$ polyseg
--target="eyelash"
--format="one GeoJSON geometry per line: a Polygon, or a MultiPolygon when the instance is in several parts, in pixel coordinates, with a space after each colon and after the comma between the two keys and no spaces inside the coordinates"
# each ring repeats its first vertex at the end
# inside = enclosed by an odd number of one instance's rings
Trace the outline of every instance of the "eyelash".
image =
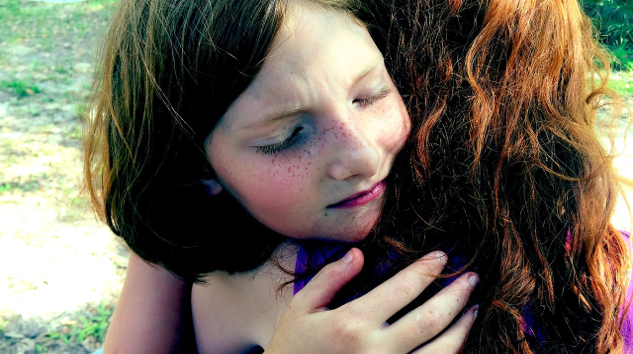
{"type": "MultiPolygon", "coordinates": [[[[281,142],[269,145],[256,147],[257,151],[258,152],[269,155],[279,153],[293,146],[299,139],[300,133],[304,128],[298,126],[288,138],[281,142]]],[[[385,97],[391,92],[389,88],[385,88],[377,94],[366,98],[352,100],[354,101],[352,102],[357,104],[361,107],[365,107],[370,106],[385,97]]]]}
{"type": "Polygon", "coordinates": [[[385,97],[390,93],[390,89],[386,87],[385,88],[381,90],[378,94],[365,98],[352,100],[354,101],[352,102],[357,104],[361,107],[366,107],[372,105],[378,101],[385,97]]]}
{"type": "Polygon", "coordinates": [[[288,138],[278,143],[273,144],[264,146],[256,146],[257,151],[265,154],[275,154],[283,151],[289,148],[293,145],[298,141],[300,137],[300,133],[303,129],[303,127],[297,127],[288,138]]]}

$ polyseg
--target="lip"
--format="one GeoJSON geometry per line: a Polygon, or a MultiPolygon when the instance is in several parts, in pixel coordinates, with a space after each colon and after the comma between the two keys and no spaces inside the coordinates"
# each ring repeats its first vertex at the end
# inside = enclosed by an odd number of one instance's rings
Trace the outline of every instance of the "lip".
{"type": "Polygon", "coordinates": [[[345,209],[352,208],[364,205],[368,203],[382,195],[386,188],[386,182],[383,180],[375,185],[369,190],[355,194],[348,198],[337,203],[328,206],[327,208],[340,209],[345,209]]]}

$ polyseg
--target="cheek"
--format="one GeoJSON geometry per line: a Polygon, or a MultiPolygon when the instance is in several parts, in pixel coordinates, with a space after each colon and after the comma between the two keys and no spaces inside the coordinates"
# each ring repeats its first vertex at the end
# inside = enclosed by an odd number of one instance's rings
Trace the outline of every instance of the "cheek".
{"type": "Polygon", "coordinates": [[[246,201],[257,201],[267,199],[270,204],[273,200],[268,197],[279,192],[286,193],[300,189],[302,181],[308,176],[311,165],[310,153],[297,154],[296,156],[286,157],[279,155],[272,156],[259,153],[239,151],[235,149],[223,148],[221,139],[214,139],[218,144],[213,144],[206,150],[210,161],[222,185],[238,199],[246,201]]]}
{"type": "Polygon", "coordinates": [[[408,113],[407,107],[405,106],[404,102],[401,101],[399,105],[399,114],[401,118],[402,125],[401,134],[399,138],[400,140],[400,145],[398,150],[400,150],[408,139],[411,131],[411,125],[412,127],[411,119],[408,113]]]}
{"type": "Polygon", "coordinates": [[[379,121],[381,134],[379,135],[380,143],[386,150],[393,154],[397,154],[402,148],[408,138],[411,128],[411,122],[404,103],[400,100],[395,100],[383,106],[380,112],[381,119],[379,121]]]}
{"type": "Polygon", "coordinates": [[[238,178],[231,181],[225,181],[247,208],[259,208],[277,212],[290,212],[286,209],[300,209],[305,202],[307,198],[313,197],[314,178],[315,174],[312,161],[314,154],[308,149],[292,157],[256,155],[245,174],[240,174],[238,178]]]}

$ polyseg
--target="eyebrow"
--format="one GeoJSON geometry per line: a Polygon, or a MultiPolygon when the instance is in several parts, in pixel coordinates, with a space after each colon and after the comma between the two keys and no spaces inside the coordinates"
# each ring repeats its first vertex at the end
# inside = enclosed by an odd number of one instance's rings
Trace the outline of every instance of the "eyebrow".
{"type": "MultiPolygon", "coordinates": [[[[252,129],[271,123],[275,122],[304,111],[304,107],[298,105],[294,107],[286,107],[276,110],[272,110],[266,113],[264,117],[243,125],[240,124],[237,128],[239,130],[245,130],[252,129]]],[[[371,61],[360,73],[354,80],[352,86],[356,85],[371,73],[382,66],[384,62],[384,58],[380,56],[371,61]]]]}
{"type": "Polygon", "coordinates": [[[383,65],[385,59],[381,56],[377,57],[368,64],[362,72],[358,75],[354,81],[352,86],[355,86],[358,82],[362,81],[365,77],[375,70],[379,68],[383,65]]]}

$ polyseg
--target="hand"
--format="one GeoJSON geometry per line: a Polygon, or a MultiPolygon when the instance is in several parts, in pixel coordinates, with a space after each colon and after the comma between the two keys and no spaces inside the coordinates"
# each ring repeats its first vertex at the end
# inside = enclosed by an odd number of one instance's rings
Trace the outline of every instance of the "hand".
{"type": "Polygon", "coordinates": [[[357,353],[402,354],[412,352],[418,354],[459,353],[476,315],[477,305],[470,309],[451,327],[440,336],[430,341],[447,326],[465,305],[467,299],[478,280],[477,274],[465,273],[425,303],[410,312],[391,325],[386,324],[387,319],[416,298],[435,278],[441,271],[446,263],[446,256],[440,252],[431,253],[401,271],[369,293],[334,310],[326,309],[328,304],[342,287],[361,271],[363,260],[362,251],[353,249],[340,260],[324,267],[305,288],[296,294],[283,315],[265,352],[269,354],[332,354],[336,353],[349,354],[357,353]]]}

